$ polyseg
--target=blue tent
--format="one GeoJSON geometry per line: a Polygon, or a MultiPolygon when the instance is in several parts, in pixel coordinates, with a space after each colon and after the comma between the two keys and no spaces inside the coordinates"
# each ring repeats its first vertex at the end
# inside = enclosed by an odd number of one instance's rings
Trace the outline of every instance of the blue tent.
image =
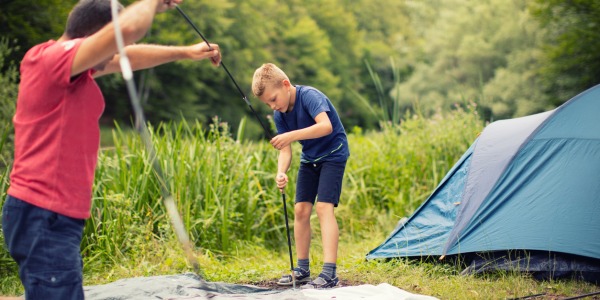
{"type": "Polygon", "coordinates": [[[600,275],[600,84],[580,94],[554,110],[530,116],[494,122],[488,125],[477,139],[447,174],[427,200],[405,221],[401,222],[383,243],[367,254],[367,259],[402,257],[469,257],[467,273],[496,269],[519,270],[540,274],[542,278],[557,277],[574,273],[597,282],[600,275]]]}

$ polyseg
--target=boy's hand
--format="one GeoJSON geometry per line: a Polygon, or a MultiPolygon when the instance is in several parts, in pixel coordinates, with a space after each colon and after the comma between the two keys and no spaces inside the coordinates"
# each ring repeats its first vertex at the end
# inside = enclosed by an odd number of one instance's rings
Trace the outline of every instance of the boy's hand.
{"type": "Polygon", "coordinates": [[[283,190],[287,184],[288,180],[287,174],[279,172],[276,177],[276,181],[277,185],[280,190],[283,190]]]}
{"type": "Polygon", "coordinates": [[[288,132],[289,133],[284,133],[276,136],[272,138],[270,142],[273,146],[275,148],[279,150],[283,149],[289,145],[294,141],[291,134],[288,132]]]}

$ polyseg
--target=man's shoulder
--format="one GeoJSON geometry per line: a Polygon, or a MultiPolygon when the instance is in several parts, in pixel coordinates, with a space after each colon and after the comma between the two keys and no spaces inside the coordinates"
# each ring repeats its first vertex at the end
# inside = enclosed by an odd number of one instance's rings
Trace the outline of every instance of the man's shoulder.
{"type": "Polygon", "coordinates": [[[50,40],[38,44],[29,49],[25,55],[23,59],[37,59],[41,57],[48,57],[53,58],[57,56],[67,55],[76,48],[81,43],[83,39],[79,39],[67,40],[64,41],[50,40]]]}
{"type": "Polygon", "coordinates": [[[35,57],[39,56],[42,53],[48,48],[56,44],[56,40],[48,40],[50,41],[43,42],[35,45],[28,50],[25,54],[24,59],[35,57]]]}

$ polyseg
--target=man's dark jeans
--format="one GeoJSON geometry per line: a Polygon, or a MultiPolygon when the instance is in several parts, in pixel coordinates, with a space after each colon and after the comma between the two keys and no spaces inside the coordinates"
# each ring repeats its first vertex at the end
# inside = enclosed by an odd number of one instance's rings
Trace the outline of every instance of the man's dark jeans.
{"type": "Polygon", "coordinates": [[[80,246],[84,225],[84,220],[67,217],[32,205],[9,195],[3,207],[2,214],[2,227],[6,244],[10,254],[19,266],[19,273],[21,281],[25,288],[25,296],[26,300],[47,299],[84,299],[82,280],[82,263],[80,251],[80,246]]]}

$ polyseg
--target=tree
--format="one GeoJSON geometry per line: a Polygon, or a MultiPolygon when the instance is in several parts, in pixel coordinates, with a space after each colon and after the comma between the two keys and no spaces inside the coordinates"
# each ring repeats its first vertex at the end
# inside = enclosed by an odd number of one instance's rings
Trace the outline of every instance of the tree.
{"type": "Polygon", "coordinates": [[[434,113],[437,109],[448,110],[457,102],[468,101],[478,102],[489,118],[505,118],[538,112],[545,108],[537,73],[540,64],[538,49],[544,34],[530,17],[526,3],[519,1],[489,0],[476,2],[460,0],[432,2],[431,5],[436,7],[427,9],[421,20],[415,20],[414,27],[426,26],[426,22],[435,22],[423,31],[422,51],[417,49],[412,51],[422,54],[413,65],[414,70],[409,79],[398,86],[399,94],[404,96],[405,105],[417,100],[427,114],[434,113]]]}
{"type": "MultiPolygon", "coordinates": [[[[369,99],[377,95],[364,62],[382,75],[382,84],[389,91],[395,84],[389,65],[390,57],[394,58],[406,75],[412,66],[411,51],[413,32],[404,1],[386,0],[379,1],[319,0],[285,0],[228,0],[216,1],[200,0],[185,2],[180,6],[209,41],[220,44],[223,55],[223,61],[262,119],[272,112],[251,95],[250,85],[254,70],[264,62],[275,62],[288,72],[293,82],[317,87],[330,97],[347,126],[376,127],[377,121],[355,96],[355,92],[369,99]]],[[[207,124],[216,114],[234,130],[243,117],[253,117],[227,74],[220,68],[215,69],[206,62],[182,61],[134,73],[148,120],[153,123],[181,118],[198,120],[207,124]]],[[[26,50],[42,40],[58,38],[62,32],[67,14],[77,0],[72,0],[59,3],[55,0],[42,0],[34,3],[10,0],[1,3],[0,22],[3,30],[19,36],[21,48],[26,50]],[[24,27],[20,32],[11,28],[24,27]]],[[[176,10],[157,15],[150,33],[142,42],[182,45],[203,41],[176,10]]],[[[101,123],[111,125],[115,120],[129,124],[132,117],[128,96],[120,73],[98,79],[105,97],[106,107],[101,123]]],[[[247,136],[255,138],[263,135],[259,122],[252,121],[247,124],[247,136]]],[[[125,6],[134,0],[122,0],[125,6]]]]}
{"type": "MultiPolygon", "coordinates": [[[[344,0],[344,7],[348,7],[352,12],[356,20],[360,43],[359,57],[357,57],[355,66],[359,73],[355,81],[349,86],[361,95],[371,106],[376,107],[379,103],[379,95],[377,85],[372,77],[371,71],[378,76],[381,88],[385,94],[391,93],[396,81],[409,76],[413,61],[417,54],[414,50],[418,42],[414,27],[410,16],[422,10],[411,10],[409,5],[417,5],[422,2],[414,1],[409,4],[405,1],[387,0],[378,1],[362,0],[344,0]],[[391,61],[394,61],[394,66],[391,66],[391,61]]],[[[354,110],[362,111],[362,120],[358,125],[368,128],[373,128],[382,120],[368,112],[363,103],[355,101],[351,104],[354,110]]],[[[392,98],[396,98],[395,94],[392,98]]]]}
{"type": "Polygon", "coordinates": [[[7,38],[0,38],[0,174],[12,159],[13,139],[14,138],[12,120],[15,110],[15,105],[17,97],[18,87],[17,81],[18,73],[15,64],[7,58],[17,49],[10,43],[7,38]]]}
{"type": "Polygon", "coordinates": [[[544,51],[546,61],[541,71],[546,89],[546,93],[551,97],[551,104],[557,105],[574,96],[584,90],[600,82],[600,31],[600,2],[595,0],[578,0],[570,1],[548,0],[537,0],[532,10],[544,28],[549,30],[550,40],[545,44],[544,51]]]}
{"type": "Polygon", "coordinates": [[[74,0],[65,1],[57,0],[48,0],[26,1],[4,0],[0,2],[0,31],[1,35],[6,37],[10,40],[16,40],[18,48],[9,55],[8,60],[20,62],[26,51],[34,45],[47,40],[58,38],[64,30],[68,13],[73,6],[78,1],[74,0]]]}

